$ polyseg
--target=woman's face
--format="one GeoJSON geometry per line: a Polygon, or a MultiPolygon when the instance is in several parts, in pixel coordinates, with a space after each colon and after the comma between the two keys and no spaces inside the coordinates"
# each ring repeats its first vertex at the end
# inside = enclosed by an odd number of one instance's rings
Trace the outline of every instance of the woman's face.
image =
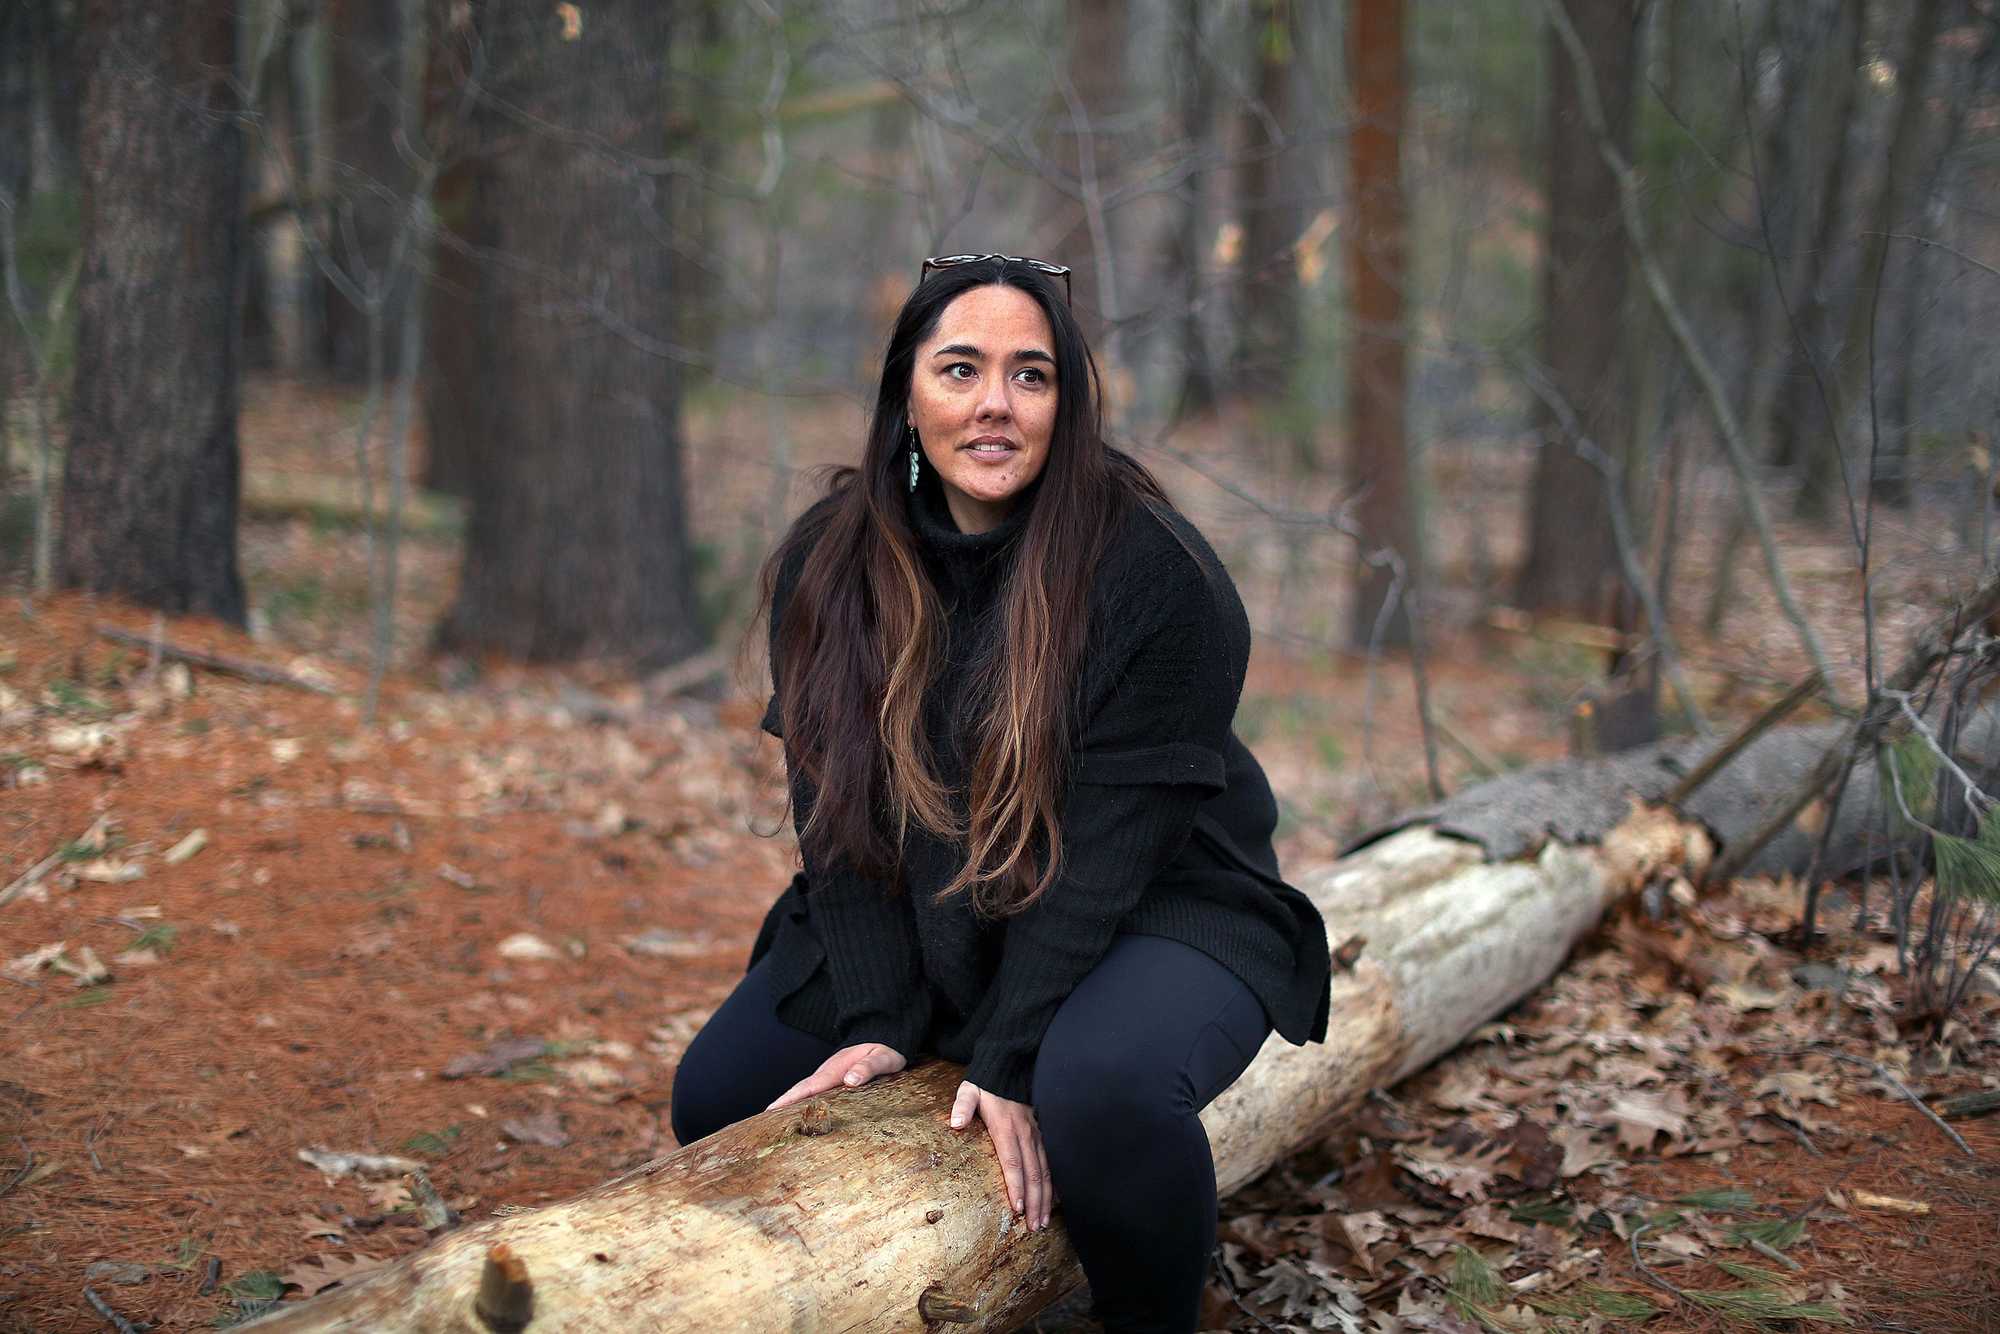
{"type": "Polygon", "coordinates": [[[953,519],[964,533],[984,532],[1001,522],[1022,492],[1038,478],[1047,460],[1058,398],[1051,326],[1040,306],[1023,291],[1003,284],[969,288],[946,305],[931,336],[920,344],[912,374],[909,415],[917,431],[926,464],[938,472],[953,519]]]}

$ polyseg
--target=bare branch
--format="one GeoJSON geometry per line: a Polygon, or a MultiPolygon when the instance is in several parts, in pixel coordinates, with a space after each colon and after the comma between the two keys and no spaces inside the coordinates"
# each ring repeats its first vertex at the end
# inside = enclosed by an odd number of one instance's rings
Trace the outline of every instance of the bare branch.
{"type": "Polygon", "coordinates": [[[1701,387],[1712,418],[1739,480],[1775,595],[1812,662],[1833,691],[1835,677],[1821,643],[1795,599],[1754,474],[1754,465],[1724,384],[1696,340],[1650,246],[1635,173],[1609,133],[1591,62],[1560,0],[1542,0],[1544,10],[1577,70],[1576,82],[1586,119],[1601,155],[1616,177],[1624,227],[1656,310],[1670,330],[1701,387]]]}

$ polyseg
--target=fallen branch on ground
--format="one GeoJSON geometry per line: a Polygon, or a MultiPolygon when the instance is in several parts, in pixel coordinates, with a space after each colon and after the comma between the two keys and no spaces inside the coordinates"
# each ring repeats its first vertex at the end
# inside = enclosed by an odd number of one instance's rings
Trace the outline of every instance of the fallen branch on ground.
{"type": "Polygon", "coordinates": [[[329,686],[280,670],[245,660],[196,649],[147,635],[136,634],[111,626],[100,624],[93,627],[95,634],[109,641],[143,649],[199,667],[259,683],[283,686],[336,697],[341,692],[329,686]]]}

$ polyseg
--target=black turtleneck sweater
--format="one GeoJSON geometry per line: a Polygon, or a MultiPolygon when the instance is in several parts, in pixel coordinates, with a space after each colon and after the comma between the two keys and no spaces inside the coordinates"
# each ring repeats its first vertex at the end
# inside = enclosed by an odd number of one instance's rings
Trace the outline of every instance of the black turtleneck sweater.
{"type": "MultiPolygon", "coordinates": [[[[906,895],[810,857],[766,916],[748,962],[769,956],[782,1021],[834,1043],[882,1042],[911,1060],[930,1051],[966,1065],[965,1079],[991,1094],[1029,1103],[1036,1052],[1056,1009],[1123,931],[1164,936],[1195,946],[1232,970],[1256,994],[1278,1034],[1295,1045],[1325,1039],[1330,994],[1329,955],[1323,920],[1308,898],[1280,878],[1271,840],[1277,808],[1261,768],[1231,729],[1249,655],[1249,624],[1231,579],[1201,534],[1177,511],[1158,517],[1136,500],[1099,565],[1092,591],[1091,650],[1079,684],[1082,709],[1071,780],[1059,811],[1064,855],[1057,881],[1028,910],[996,920],[977,916],[963,892],[940,905],[932,898],[964,861],[963,844],[947,845],[913,825],[902,854],[906,895]]],[[[956,726],[960,687],[988,645],[997,617],[991,617],[1032,503],[1032,493],[987,533],[959,532],[931,469],[909,499],[911,523],[948,613],[947,660],[926,698],[926,725],[943,780],[963,811],[967,764],[956,726]]],[[[804,557],[780,570],[770,618],[775,632],[804,557]]],[[[796,826],[810,813],[810,794],[793,782],[796,826]]],[[[774,694],[762,725],[780,738],[784,730],[774,694]]]]}

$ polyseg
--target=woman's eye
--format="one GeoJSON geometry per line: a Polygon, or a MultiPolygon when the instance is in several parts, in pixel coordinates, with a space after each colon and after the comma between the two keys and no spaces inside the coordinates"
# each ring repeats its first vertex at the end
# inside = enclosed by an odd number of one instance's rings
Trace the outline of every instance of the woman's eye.
{"type": "Polygon", "coordinates": [[[945,373],[951,378],[963,380],[968,377],[956,374],[962,370],[969,374],[974,372],[974,368],[969,363],[961,362],[951,364],[945,368],[945,373]]]}
{"type": "Polygon", "coordinates": [[[1019,375],[1033,377],[1027,382],[1038,386],[1048,383],[1048,377],[1041,369],[1034,367],[1027,367],[1020,371],[1019,375]]]}

